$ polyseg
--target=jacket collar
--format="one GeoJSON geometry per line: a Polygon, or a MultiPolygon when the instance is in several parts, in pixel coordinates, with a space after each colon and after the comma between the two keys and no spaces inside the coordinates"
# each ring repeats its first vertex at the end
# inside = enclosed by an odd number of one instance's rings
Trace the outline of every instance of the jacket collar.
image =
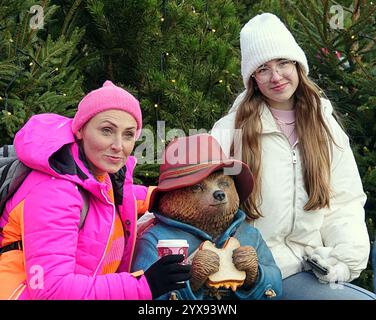
{"type": "Polygon", "coordinates": [[[260,107],[260,111],[261,115],[260,116],[262,124],[262,133],[265,134],[280,132],[280,130],[277,125],[274,119],[270,110],[264,102],[260,107]]]}
{"type": "Polygon", "coordinates": [[[156,216],[157,221],[170,227],[181,229],[194,235],[199,238],[203,241],[208,240],[215,243],[217,247],[222,247],[227,239],[235,234],[236,231],[240,225],[245,219],[245,213],[239,209],[235,215],[233,220],[230,225],[223,234],[216,239],[214,239],[208,234],[202,230],[197,228],[193,226],[167,217],[162,215],[157,212],[154,212],[155,218],[156,216]]]}
{"type": "MultiPolygon", "coordinates": [[[[265,134],[280,132],[279,128],[275,122],[271,112],[265,103],[262,103],[260,107],[260,116],[262,124],[262,133],[265,134]]],[[[235,101],[233,106],[232,107],[229,111],[227,116],[229,116],[232,121],[235,122],[236,114],[238,108],[241,102],[245,95],[245,91],[239,95],[235,101]]]]}
{"type": "MultiPolygon", "coordinates": [[[[109,185],[104,182],[97,181],[94,177],[89,171],[82,158],[82,155],[80,158],[80,152],[79,147],[77,143],[73,143],[71,146],[71,154],[78,169],[81,173],[80,178],[76,183],[82,185],[86,189],[90,191],[100,199],[103,199],[102,190],[104,194],[108,194],[109,189],[109,185]]],[[[112,184],[114,195],[115,200],[115,204],[123,204],[123,188],[124,184],[129,185],[133,185],[133,171],[136,164],[136,158],[132,156],[129,156],[125,165],[125,166],[116,173],[112,174],[109,174],[112,184]]],[[[75,175],[76,180],[79,175],[75,175]]]]}
{"type": "MultiPolygon", "coordinates": [[[[269,109],[264,102],[261,106],[261,118],[263,129],[264,134],[276,132],[280,132],[280,131],[274,120],[272,115],[269,109]]],[[[328,117],[333,113],[333,108],[330,101],[327,99],[322,97],[320,98],[322,111],[325,116],[328,117]]],[[[230,114],[235,118],[237,109],[244,98],[246,94],[246,90],[238,95],[232,106],[228,112],[230,114]]]]}

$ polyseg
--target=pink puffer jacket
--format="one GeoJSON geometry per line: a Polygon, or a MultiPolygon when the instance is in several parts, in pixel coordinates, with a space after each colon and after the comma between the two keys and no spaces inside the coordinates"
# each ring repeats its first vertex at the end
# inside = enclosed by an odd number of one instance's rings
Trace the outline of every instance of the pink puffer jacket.
{"type": "Polygon", "coordinates": [[[98,182],[89,172],[79,157],[79,150],[71,130],[72,119],[53,114],[40,114],[32,117],[15,137],[15,146],[19,159],[33,170],[16,193],[7,203],[5,211],[0,221],[0,226],[3,230],[0,237],[0,245],[4,246],[13,241],[23,239],[23,251],[17,250],[8,251],[0,256],[0,298],[23,299],[151,299],[151,293],[145,277],[142,275],[137,277],[129,273],[136,237],[137,201],[145,201],[149,192],[146,187],[133,185],[132,173],[137,159],[129,157],[126,164],[125,180],[120,178],[120,189],[114,186],[114,190],[121,190],[118,208],[124,229],[125,245],[123,257],[117,273],[100,275],[102,265],[115,219],[115,206],[108,198],[107,184],[98,182]],[[89,209],[83,228],[79,229],[80,214],[83,204],[83,200],[77,185],[87,190],[89,195],[89,209]]]}

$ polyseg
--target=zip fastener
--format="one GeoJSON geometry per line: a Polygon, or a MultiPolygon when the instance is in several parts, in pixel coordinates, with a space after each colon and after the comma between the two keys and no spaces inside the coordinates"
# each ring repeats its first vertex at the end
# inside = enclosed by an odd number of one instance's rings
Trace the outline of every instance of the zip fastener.
{"type": "Polygon", "coordinates": [[[131,264],[132,264],[134,251],[137,237],[137,214],[138,216],[137,209],[137,203],[134,193],[133,195],[135,211],[134,234],[132,246],[132,250],[131,253],[130,258],[127,269],[128,269],[128,272],[130,272],[131,264]]]}
{"type": "MultiPolygon", "coordinates": [[[[293,174],[293,219],[292,226],[290,234],[293,232],[295,224],[296,216],[296,170],[297,158],[295,150],[290,146],[292,149],[292,154],[293,174]]],[[[294,251],[287,243],[287,241],[289,237],[289,234],[285,239],[285,245],[289,247],[291,251],[295,256],[298,260],[300,262],[302,262],[302,259],[298,256],[296,255],[294,251]]]]}
{"type": "Polygon", "coordinates": [[[284,240],[285,245],[289,248],[294,255],[298,260],[298,261],[302,262],[301,258],[295,254],[294,250],[290,247],[287,241],[292,232],[294,228],[296,216],[296,170],[297,158],[296,153],[292,146],[291,146],[289,141],[287,137],[282,133],[278,131],[278,135],[283,136],[283,137],[287,142],[287,143],[290,148],[292,154],[293,174],[293,219],[292,226],[290,232],[290,233],[284,240]]]}
{"type": "Polygon", "coordinates": [[[297,159],[296,155],[295,150],[292,150],[292,161],[293,159],[292,163],[295,164],[297,163],[297,159]]]}
{"type": "Polygon", "coordinates": [[[95,277],[98,271],[98,270],[102,263],[105,256],[106,251],[111,237],[111,233],[113,229],[114,225],[116,210],[114,204],[108,200],[108,199],[104,194],[102,189],[101,192],[102,195],[105,199],[108,204],[112,204],[111,205],[113,208],[113,215],[112,222],[109,235],[108,234],[107,244],[106,244],[104,252],[100,261],[93,275],[93,277],[95,277]]]}
{"type": "Polygon", "coordinates": [[[294,228],[296,215],[296,169],[297,159],[296,154],[294,149],[292,149],[292,155],[293,173],[293,191],[294,189],[293,196],[293,222],[292,226],[291,231],[292,232],[294,228]]]}
{"type": "Polygon", "coordinates": [[[8,298],[8,300],[18,300],[19,297],[25,289],[26,287],[25,281],[23,281],[23,282],[19,284],[19,285],[12,293],[8,298]]]}

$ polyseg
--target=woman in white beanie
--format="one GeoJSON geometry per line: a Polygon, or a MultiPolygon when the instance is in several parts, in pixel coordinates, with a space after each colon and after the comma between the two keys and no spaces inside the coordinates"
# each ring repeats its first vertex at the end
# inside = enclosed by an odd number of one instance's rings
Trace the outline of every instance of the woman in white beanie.
{"type": "Polygon", "coordinates": [[[370,242],[364,218],[364,206],[366,199],[348,138],[333,116],[333,109],[329,101],[321,97],[321,91],[308,77],[309,68],[305,54],[284,24],[273,14],[266,13],[253,17],[240,32],[241,58],[241,72],[246,90],[238,96],[228,114],[215,123],[211,133],[220,143],[227,155],[236,157],[249,165],[253,172],[255,184],[254,191],[243,206],[251,223],[260,230],[282,272],[283,278],[283,299],[375,299],[375,294],[348,283],[361,275],[361,271],[366,268],[369,256],[370,242]],[[318,267],[306,261],[311,257],[318,267]]]}

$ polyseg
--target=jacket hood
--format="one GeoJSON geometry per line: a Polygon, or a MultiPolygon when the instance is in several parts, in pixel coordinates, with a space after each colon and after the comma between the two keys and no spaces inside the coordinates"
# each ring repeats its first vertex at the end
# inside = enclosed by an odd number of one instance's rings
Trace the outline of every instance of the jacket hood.
{"type": "MultiPolygon", "coordinates": [[[[32,169],[37,170],[52,176],[68,180],[80,185],[100,197],[101,189],[105,188],[105,183],[98,182],[89,171],[81,159],[80,152],[73,133],[71,127],[73,119],[55,114],[39,114],[33,116],[16,135],[14,140],[14,144],[19,160],[32,169]]],[[[122,179],[116,183],[122,185],[125,180],[132,183],[132,175],[136,160],[134,157],[130,156],[127,160],[126,166],[116,174],[110,176],[113,181],[122,179]]]]}
{"type": "Polygon", "coordinates": [[[14,143],[18,158],[26,165],[33,169],[55,176],[60,176],[62,172],[58,173],[51,165],[51,162],[59,162],[64,163],[64,159],[59,160],[59,151],[75,141],[71,128],[72,119],[54,114],[40,114],[32,116],[28,122],[24,126],[15,136],[14,143]]]}
{"type": "MultiPolygon", "coordinates": [[[[267,133],[276,132],[280,131],[280,130],[275,122],[271,113],[269,109],[264,102],[261,106],[261,113],[260,115],[262,123],[262,130],[264,134],[267,133]]],[[[232,106],[228,112],[227,116],[229,121],[233,123],[235,122],[236,113],[239,107],[246,95],[246,90],[237,96],[232,106]]],[[[320,98],[321,104],[321,109],[324,116],[328,118],[332,115],[333,111],[333,107],[328,99],[320,98]]]]}

